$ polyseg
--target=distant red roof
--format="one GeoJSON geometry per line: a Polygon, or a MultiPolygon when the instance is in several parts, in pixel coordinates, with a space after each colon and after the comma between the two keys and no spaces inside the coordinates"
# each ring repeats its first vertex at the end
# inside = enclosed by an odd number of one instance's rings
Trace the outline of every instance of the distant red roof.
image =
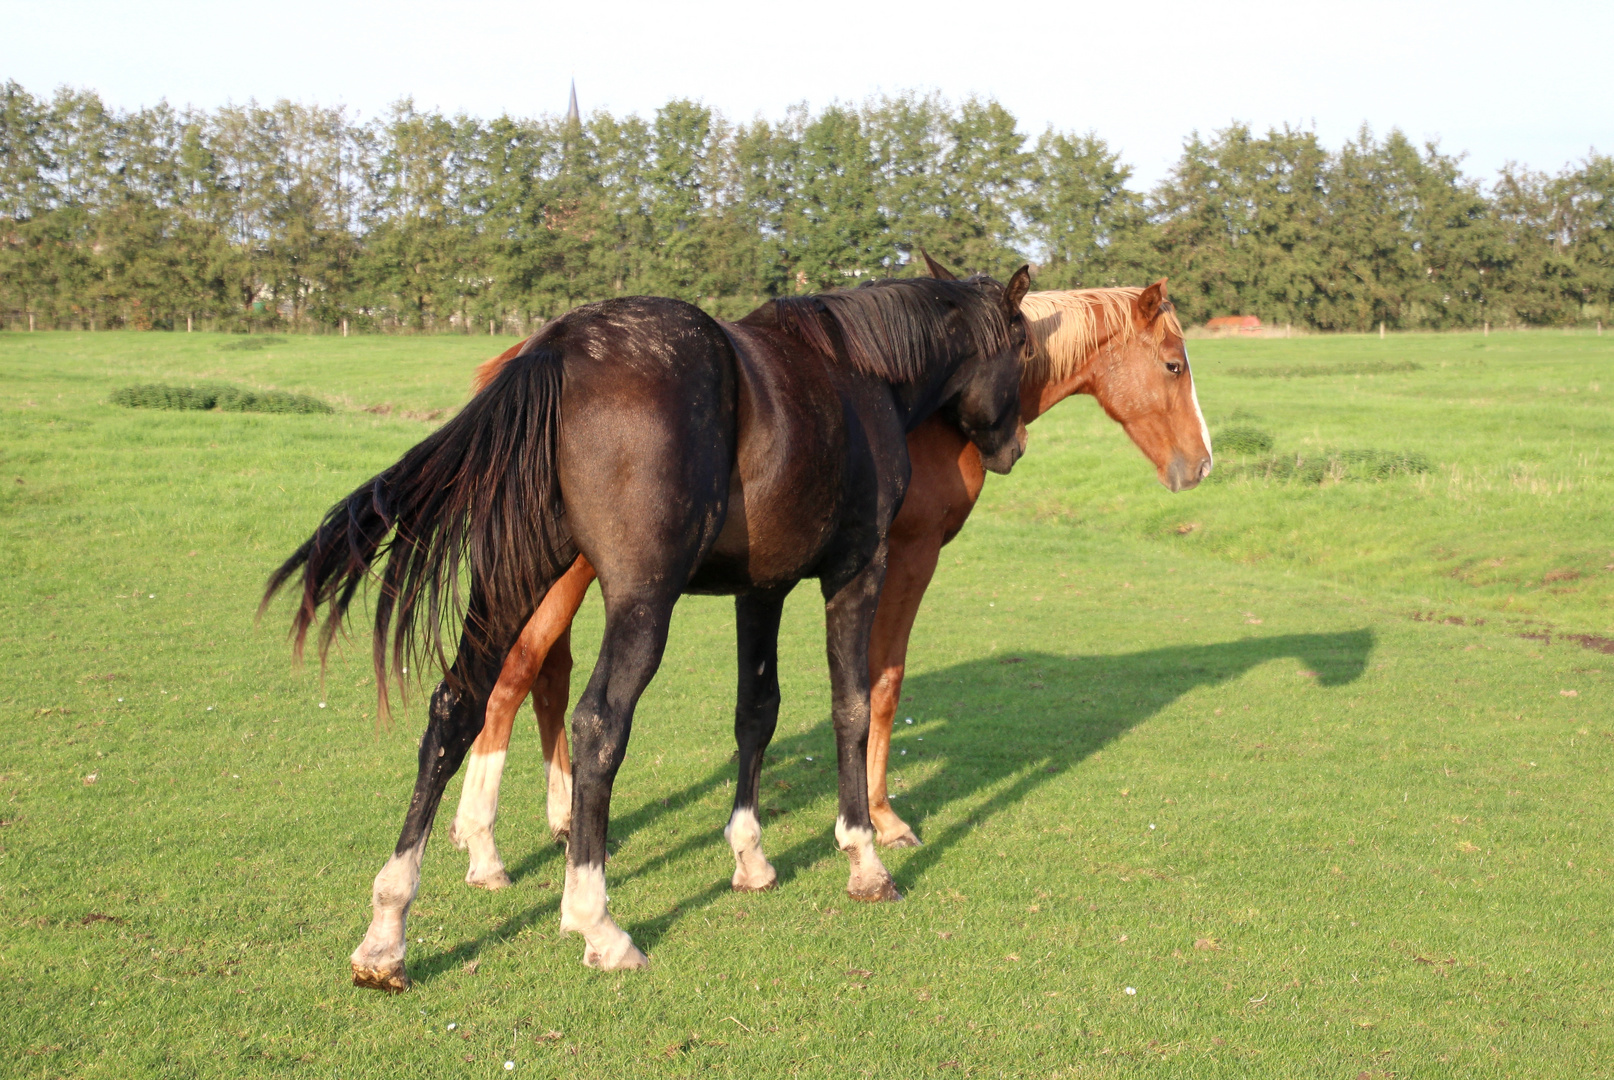
{"type": "Polygon", "coordinates": [[[1206,324],[1206,329],[1215,330],[1231,330],[1245,332],[1253,332],[1261,329],[1261,323],[1258,317],[1247,315],[1243,316],[1223,316],[1210,319],[1206,324]]]}

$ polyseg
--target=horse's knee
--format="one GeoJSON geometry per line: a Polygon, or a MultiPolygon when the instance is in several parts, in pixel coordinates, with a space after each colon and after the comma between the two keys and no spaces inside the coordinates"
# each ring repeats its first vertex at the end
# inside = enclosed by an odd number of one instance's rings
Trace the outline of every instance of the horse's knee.
{"type": "Polygon", "coordinates": [[[428,710],[429,722],[426,742],[433,742],[440,748],[458,755],[465,751],[481,732],[484,719],[475,708],[471,695],[450,686],[446,681],[439,683],[433,692],[428,710]]]}
{"type": "Polygon", "coordinates": [[[460,691],[450,687],[446,680],[440,682],[433,692],[429,708],[429,716],[432,722],[442,725],[450,725],[455,718],[454,714],[463,697],[460,691]]]}

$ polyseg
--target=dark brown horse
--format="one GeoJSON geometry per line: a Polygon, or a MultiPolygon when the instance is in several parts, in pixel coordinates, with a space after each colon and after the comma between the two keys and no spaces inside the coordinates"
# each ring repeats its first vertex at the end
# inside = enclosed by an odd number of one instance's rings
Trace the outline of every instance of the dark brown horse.
{"type": "MultiPolygon", "coordinates": [[[[1211,470],[1211,449],[1189,367],[1183,336],[1162,280],[1146,288],[1114,288],[1029,293],[1020,305],[1033,347],[1021,390],[1021,418],[1028,424],[1072,394],[1091,394],[1155,465],[1160,483],[1174,491],[1192,488],[1211,470]]],[[[871,726],[867,765],[872,823],[882,846],[912,846],[920,840],[889,804],[886,776],[893,723],[900,698],[909,636],[943,546],[963,528],[983,487],[986,471],[977,449],[941,417],[932,417],[908,435],[908,449],[913,472],[902,508],[890,530],[888,567],[870,640],[871,726]]],[[[549,825],[558,836],[570,827],[571,778],[564,720],[572,663],[568,628],[593,579],[592,569],[581,556],[551,590],[509,656],[490,700],[484,729],[472,748],[451,838],[470,853],[467,882],[491,890],[509,885],[493,835],[501,773],[517,710],[531,690],[547,767],[549,825]]],[[[947,279],[953,275],[927,258],[932,275],[947,279]]],[[[478,385],[501,360],[497,358],[479,369],[478,385]]]]}
{"type": "Polygon", "coordinates": [[[386,554],[375,616],[375,666],[385,709],[389,632],[393,667],[434,655],[446,675],[432,696],[413,797],[395,852],[374,882],[372,925],[351,959],[355,984],[405,989],[405,921],[418,885],[421,856],[445,785],[478,735],[505,657],[553,584],[581,557],[601,581],[607,621],[595,671],[574,712],[570,835],[560,929],[584,934],[586,964],[609,969],[642,967],[647,961],[607,911],[604,870],[609,801],[638,699],[660,662],[673,605],[682,592],[733,594],[737,611],[739,780],[727,834],[737,860],[735,888],[769,888],[775,876],[760,847],[756,786],[780,705],[775,651],[783,601],[799,579],[817,577],[824,597],[840,781],[836,842],[851,858],[848,894],[865,901],[897,898],[889,876],[874,851],[865,768],[869,718],[868,643],[887,559],[886,536],[908,483],[907,432],[937,413],[978,448],[987,467],[1006,473],[1023,449],[1018,392],[1025,331],[1019,308],[1029,277],[1023,267],[1010,282],[903,280],[767,304],[737,324],[720,324],[689,304],[658,298],[629,298],[581,307],[545,327],[497,370],[460,414],[330,511],[319,529],[270,579],[264,602],[300,570],[302,598],[293,624],[298,650],[323,605],[322,653],[377,557],[386,554]],[[440,629],[456,616],[463,630],[450,663],[440,629]]]}

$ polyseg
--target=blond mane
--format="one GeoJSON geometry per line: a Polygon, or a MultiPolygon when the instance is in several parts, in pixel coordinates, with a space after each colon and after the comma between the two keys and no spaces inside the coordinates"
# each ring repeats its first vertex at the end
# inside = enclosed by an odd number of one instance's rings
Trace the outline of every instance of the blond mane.
{"type": "MultiPolygon", "coordinates": [[[[1077,373],[1100,347],[1108,349],[1123,346],[1144,333],[1133,318],[1142,287],[1112,287],[1027,293],[1021,304],[1033,352],[1024,373],[1024,382],[1039,383],[1063,380],[1077,373]]],[[[1182,335],[1182,329],[1173,309],[1166,305],[1150,330],[1182,335]]]]}

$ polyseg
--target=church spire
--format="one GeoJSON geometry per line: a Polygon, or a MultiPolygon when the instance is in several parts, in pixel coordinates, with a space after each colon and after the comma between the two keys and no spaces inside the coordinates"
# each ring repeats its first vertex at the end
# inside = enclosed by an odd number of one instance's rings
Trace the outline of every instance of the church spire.
{"type": "Polygon", "coordinates": [[[566,121],[569,128],[574,125],[581,126],[581,121],[575,86],[575,78],[572,78],[566,121]]]}

